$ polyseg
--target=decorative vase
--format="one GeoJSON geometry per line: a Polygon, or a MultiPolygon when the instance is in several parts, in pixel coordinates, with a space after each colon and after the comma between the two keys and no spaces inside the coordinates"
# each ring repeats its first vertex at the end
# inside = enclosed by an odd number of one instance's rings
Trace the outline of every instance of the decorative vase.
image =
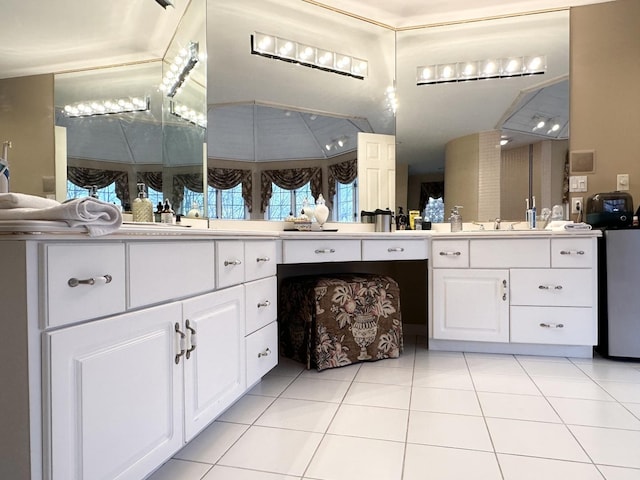
{"type": "Polygon", "coordinates": [[[361,349],[358,360],[368,360],[372,358],[367,352],[367,348],[376,338],[378,328],[378,324],[376,316],[372,314],[361,314],[356,316],[355,314],[351,329],[353,337],[355,342],[361,349]]]}
{"type": "Polygon", "coordinates": [[[320,227],[327,221],[329,214],[329,210],[325,203],[325,199],[323,197],[321,193],[318,198],[314,212],[315,217],[317,222],[320,227]]]}

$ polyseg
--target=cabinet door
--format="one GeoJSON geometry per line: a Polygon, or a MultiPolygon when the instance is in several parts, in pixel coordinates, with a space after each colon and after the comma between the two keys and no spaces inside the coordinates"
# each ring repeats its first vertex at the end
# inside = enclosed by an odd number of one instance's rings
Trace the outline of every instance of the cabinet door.
{"type": "Polygon", "coordinates": [[[196,347],[184,360],[185,388],[185,438],[187,442],[229,406],[244,392],[246,384],[246,367],[244,313],[244,287],[240,285],[185,301],[183,305],[183,311],[186,333],[189,337],[188,345],[194,343],[193,331],[195,331],[196,347]]]}
{"type": "Polygon", "coordinates": [[[475,341],[509,342],[509,295],[508,288],[509,274],[508,270],[452,269],[435,269],[433,273],[433,337],[439,339],[475,341]]]}
{"type": "Polygon", "coordinates": [[[182,445],[182,365],[175,365],[175,323],[181,321],[181,305],[175,303],[68,328],[45,334],[45,370],[48,374],[49,404],[45,403],[45,422],[48,426],[49,435],[45,441],[45,457],[50,459],[46,468],[52,480],[126,480],[139,480],[152,471],[182,445]]]}

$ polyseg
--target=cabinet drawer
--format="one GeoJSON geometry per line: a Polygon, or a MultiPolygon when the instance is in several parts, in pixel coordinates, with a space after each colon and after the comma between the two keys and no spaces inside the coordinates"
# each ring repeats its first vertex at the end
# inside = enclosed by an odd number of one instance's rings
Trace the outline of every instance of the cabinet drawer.
{"type": "Polygon", "coordinates": [[[244,251],[244,242],[240,241],[216,241],[216,266],[217,284],[219,288],[223,288],[229,286],[243,283],[245,278],[244,251]]]}
{"type": "Polygon", "coordinates": [[[133,308],[188,296],[213,290],[215,286],[214,268],[215,252],[213,241],[165,241],[152,243],[150,242],[128,243],[129,289],[129,306],[133,308]]]}
{"type": "Polygon", "coordinates": [[[468,268],[469,264],[469,244],[467,240],[448,240],[446,241],[432,241],[432,248],[431,261],[434,268],[468,268]]]}
{"type": "Polygon", "coordinates": [[[427,241],[422,239],[412,240],[406,240],[387,239],[383,240],[362,240],[362,261],[369,261],[400,260],[425,259],[428,257],[427,241]]]}
{"type": "Polygon", "coordinates": [[[273,368],[277,365],[278,353],[278,345],[277,322],[275,321],[246,337],[247,371],[247,387],[252,385],[273,368]]]}
{"type": "Polygon", "coordinates": [[[470,241],[470,268],[541,268],[550,266],[550,243],[548,239],[524,239],[510,238],[508,239],[494,239],[490,240],[480,239],[474,239],[470,241]]]}
{"type": "Polygon", "coordinates": [[[592,308],[563,307],[525,307],[517,306],[511,308],[510,335],[510,341],[516,343],[556,344],[565,345],[597,345],[597,322],[592,308]]]}
{"type": "Polygon", "coordinates": [[[594,289],[594,280],[591,270],[571,269],[512,269],[511,274],[511,305],[565,306],[574,306],[591,307],[597,295],[594,289]]]}
{"type": "Polygon", "coordinates": [[[277,318],[277,278],[274,276],[268,278],[252,282],[245,285],[245,291],[246,333],[248,334],[261,328],[277,318]]]}
{"type": "Polygon", "coordinates": [[[361,247],[360,240],[324,240],[314,239],[312,240],[283,240],[283,263],[321,263],[328,262],[361,261],[361,247]]]}
{"type": "Polygon", "coordinates": [[[271,276],[276,275],[276,241],[247,241],[245,244],[245,281],[250,281],[271,276]]]}
{"type": "Polygon", "coordinates": [[[564,238],[560,239],[551,239],[551,261],[552,267],[561,268],[592,268],[594,264],[596,246],[595,239],[587,238],[564,238]]]}
{"type": "Polygon", "coordinates": [[[124,244],[120,243],[115,244],[93,243],[89,245],[81,245],[77,244],[49,244],[43,246],[44,272],[43,276],[47,316],[44,323],[49,327],[58,326],[79,321],[105,316],[124,311],[126,307],[125,254],[124,244]],[[70,284],[71,279],[94,281],[94,283],[81,283],[74,287],[70,284]]]}

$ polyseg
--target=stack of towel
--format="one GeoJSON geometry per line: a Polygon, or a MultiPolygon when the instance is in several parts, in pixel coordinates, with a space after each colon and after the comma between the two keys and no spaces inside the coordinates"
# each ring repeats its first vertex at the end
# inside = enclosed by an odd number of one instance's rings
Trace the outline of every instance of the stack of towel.
{"type": "Polygon", "coordinates": [[[108,234],[118,230],[122,223],[122,215],[118,206],[90,197],[86,197],[67,201],[63,203],[53,200],[35,196],[17,193],[2,193],[0,197],[0,221],[34,220],[41,221],[64,221],[71,227],[84,226],[88,232],[90,236],[99,236],[108,234]]]}

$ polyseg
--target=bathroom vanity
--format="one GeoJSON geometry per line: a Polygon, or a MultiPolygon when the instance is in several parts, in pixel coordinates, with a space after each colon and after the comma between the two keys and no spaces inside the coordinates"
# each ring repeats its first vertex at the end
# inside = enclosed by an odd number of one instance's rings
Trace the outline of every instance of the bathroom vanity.
{"type": "Polygon", "coordinates": [[[4,430],[0,451],[0,479],[126,479],[139,480],[147,476],[226,409],[277,364],[277,326],[276,239],[271,235],[204,232],[166,228],[152,235],[134,229],[94,240],[82,235],[50,235],[0,236],[2,325],[0,375],[4,384],[0,398],[0,423],[4,430]]]}
{"type": "MultiPolygon", "coordinates": [[[[94,239],[76,231],[0,235],[0,297],[3,333],[0,337],[0,377],[5,382],[0,397],[0,426],[5,433],[0,441],[0,478],[27,480],[139,480],[151,473],[241,396],[277,363],[277,263],[297,274],[307,274],[318,266],[329,270],[346,265],[392,265],[399,269],[409,268],[411,261],[428,262],[427,279],[415,279],[428,287],[419,301],[428,300],[428,321],[420,327],[431,349],[553,355],[589,356],[597,338],[597,232],[493,231],[462,232],[414,231],[381,233],[345,228],[340,232],[231,231],[160,226],[148,227],[125,226],[118,233],[94,239]]],[[[403,305],[403,316],[411,314],[411,307],[403,305]]]]}

